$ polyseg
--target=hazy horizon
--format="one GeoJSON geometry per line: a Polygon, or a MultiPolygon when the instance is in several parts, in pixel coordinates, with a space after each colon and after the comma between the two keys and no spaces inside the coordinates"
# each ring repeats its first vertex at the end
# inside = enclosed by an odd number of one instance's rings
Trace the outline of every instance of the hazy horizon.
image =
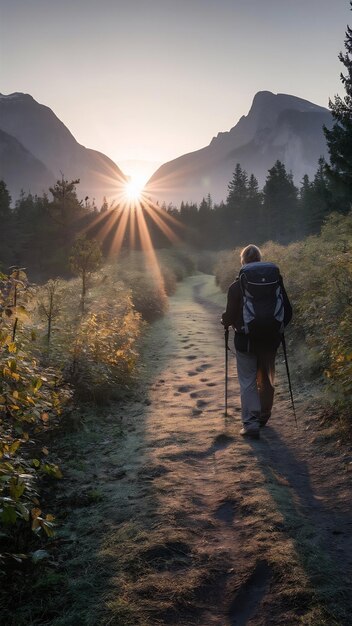
{"type": "Polygon", "coordinates": [[[110,0],[78,0],[74,5],[64,0],[58,5],[36,0],[28,4],[15,0],[10,3],[0,0],[0,54],[2,74],[1,93],[28,92],[39,102],[50,107],[81,144],[103,152],[117,163],[146,162],[147,169],[208,145],[212,137],[233,127],[248,112],[255,93],[264,90],[295,95],[327,107],[329,98],[343,90],[339,80],[341,68],[337,53],[343,49],[344,32],[351,16],[347,0],[339,0],[332,5],[328,0],[298,0],[293,4],[288,0],[278,3],[272,0],[264,4],[259,1],[222,0],[216,4],[207,0],[180,1],[177,5],[169,0],[114,2],[110,0]]]}

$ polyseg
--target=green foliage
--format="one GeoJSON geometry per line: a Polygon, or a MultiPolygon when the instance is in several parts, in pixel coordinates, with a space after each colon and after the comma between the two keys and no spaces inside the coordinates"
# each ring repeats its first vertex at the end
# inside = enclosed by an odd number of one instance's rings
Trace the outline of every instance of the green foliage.
{"type": "Polygon", "coordinates": [[[40,315],[44,317],[47,321],[47,343],[49,349],[51,337],[52,327],[54,320],[58,317],[60,309],[60,282],[57,278],[56,280],[49,280],[41,290],[40,294],[37,301],[38,303],[38,308],[40,315]]]}
{"type": "Polygon", "coordinates": [[[61,372],[65,379],[73,386],[76,396],[101,403],[120,395],[130,388],[139,359],[138,341],[144,328],[144,321],[151,322],[165,314],[168,304],[167,295],[172,295],[176,290],[177,269],[183,276],[194,269],[194,259],[184,250],[165,250],[160,252],[158,264],[142,252],[125,253],[117,260],[97,271],[93,271],[100,259],[100,252],[97,244],[80,238],[76,244],[75,253],[72,257],[72,265],[78,273],[89,272],[90,279],[85,286],[84,299],[85,305],[83,310],[79,279],[50,281],[36,290],[36,297],[38,304],[35,313],[36,350],[45,355],[47,361],[61,372]]]}
{"type": "Polygon", "coordinates": [[[81,236],[76,239],[74,246],[72,247],[70,259],[70,266],[73,273],[81,277],[88,276],[99,268],[102,262],[102,254],[98,243],[94,240],[90,240],[83,236],[81,236]]]}
{"type": "MultiPolygon", "coordinates": [[[[0,541],[0,552],[3,548],[9,557],[11,550],[16,551],[19,526],[31,528],[35,533],[43,531],[50,537],[53,533],[53,516],[49,514],[45,515],[41,511],[37,485],[39,476],[47,475],[61,478],[60,468],[48,461],[49,450],[44,446],[38,445],[38,439],[42,434],[56,426],[62,413],[63,406],[70,396],[69,392],[58,388],[59,378],[52,369],[42,367],[37,361],[29,355],[24,334],[21,330],[14,334],[14,326],[19,319],[24,320],[28,317],[20,298],[26,290],[26,276],[22,270],[15,270],[10,276],[2,275],[0,283],[0,526],[3,530],[0,541]]],[[[12,557],[20,561],[23,557],[12,553],[12,557]]],[[[6,558],[0,554],[0,560],[6,558]]]]}
{"type": "Polygon", "coordinates": [[[157,274],[151,274],[146,272],[130,271],[126,270],[122,274],[123,281],[130,287],[133,305],[145,321],[152,322],[164,315],[168,306],[167,298],[162,278],[162,276],[157,274]]]}
{"type": "Polygon", "coordinates": [[[297,222],[296,215],[298,206],[297,197],[298,191],[293,182],[292,174],[288,174],[283,163],[278,160],[269,171],[263,190],[263,210],[265,217],[265,226],[264,239],[274,238],[277,241],[282,241],[286,242],[295,239],[297,222]]]}
{"type": "Polygon", "coordinates": [[[345,68],[346,74],[341,73],[340,77],[345,91],[345,95],[342,99],[339,95],[335,96],[334,101],[330,100],[329,105],[332,115],[335,121],[332,129],[323,128],[325,133],[330,154],[330,165],[327,166],[327,171],[335,187],[335,192],[336,196],[340,196],[340,202],[342,202],[342,209],[347,210],[351,207],[352,195],[352,84],[352,29],[347,25],[345,41],[345,53],[340,52],[339,59],[345,68]]]}
{"type": "Polygon", "coordinates": [[[228,188],[227,204],[230,208],[237,209],[242,207],[246,200],[248,195],[248,176],[246,172],[242,170],[241,165],[237,162],[233,176],[233,177],[229,183],[228,188]]]}
{"type": "MultiPolygon", "coordinates": [[[[185,247],[174,247],[176,248],[165,249],[157,251],[157,257],[159,265],[163,273],[165,268],[166,270],[174,274],[176,281],[182,281],[187,276],[193,274],[196,265],[194,255],[190,250],[185,247]]],[[[164,286],[168,294],[167,285],[164,286]]]]}
{"type": "Polygon", "coordinates": [[[116,277],[122,280],[131,291],[132,300],[136,309],[146,321],[151,322],[165,314],[168,305],[166,296],[174,295],[177,286],[177,282],[194,272],[196,263],[193,255],[185,248],[170,248],[156,251],[156,259],[152,260],[142,252],[130,252],[119,258],[113,266],[116,277]]]}
{"type": "Polygon", "coordinates": [[[11,209],[10,210],[11,201],[11,197],[8,191],[6,184],[3,180],[0,180],[0,219],[2,220],[10,215],[11,209]]]}
{"type": "MultiPolygon", "coordinates": [[[[131,383],[138,356],[136,344],[143,326],[140,315],[134,310],[130,290],[117,280],[111,268],[91,275],[91,284],[86,295],[86,306],[83,314],[80,308],[80,285],[78,280],[60,281],[57,286],[58,308],[52,330],[49,359],[50,363],[61,370],[66,380],[72,384],[78,397],[99,402],[107,402],[113,395],[117,395],[131,383]]],[[[39,332],[44,335],[46,327],[46,317],[43,313],[43,307],[37,310],[39,332]]],[[[44,285],[38,292],[38,299],[42,301],[48,286],[44,285]]]]}

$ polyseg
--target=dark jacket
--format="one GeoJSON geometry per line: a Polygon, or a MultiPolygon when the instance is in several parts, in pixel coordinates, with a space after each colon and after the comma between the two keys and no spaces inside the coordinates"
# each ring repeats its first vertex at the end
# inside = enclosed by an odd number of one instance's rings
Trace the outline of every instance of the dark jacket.
{"type": "MultiPolygon", "coordinates": [[[[265,337],[262,341],[249,342],[249,337],[244,332],[243,309],[243,301],[239,278],[237,278],[230,286],[228,290],[227,303],[226,309],[222,316],[222,322],[225,327],[232,326],[235,331],[235,346],[237,351],[244,352],[255,352],[271,350],[276,350],[280,344],[281,338],[279,335],[276,339],[271,339],[269,343],[265,337]]],[[[284,305],[284,326],[286,327],[291,320],[292,316],[292,308],[282,281],[282,289],[284,305]]]]}

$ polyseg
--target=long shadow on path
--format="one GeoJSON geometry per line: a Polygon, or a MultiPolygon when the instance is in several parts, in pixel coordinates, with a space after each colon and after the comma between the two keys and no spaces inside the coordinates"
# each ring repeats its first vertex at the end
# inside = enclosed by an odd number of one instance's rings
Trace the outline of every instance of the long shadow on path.
{"type": "Polygon", "coordinates": [[[352,516],[347,502],[344,510],[338,510],[319,495],[319,485],[313,485],[310,476],[309,460],[300,459],[295,452],[273,428],[267,427],[262,433],[260,443],[250,442],[253,452],[266,479],[266,487],[283,518],[282,532],[291,537],[300,563],[310,582],[310,594],[323,605],[334,623],[349,625],[352,606],[350,590],[352,583],[352,567],[351,540],[352,516]]]}

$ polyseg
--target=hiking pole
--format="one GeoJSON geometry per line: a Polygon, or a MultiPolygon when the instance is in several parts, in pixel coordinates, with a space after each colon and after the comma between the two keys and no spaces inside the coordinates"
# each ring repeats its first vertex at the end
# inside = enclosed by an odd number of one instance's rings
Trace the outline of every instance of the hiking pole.
{"type": "Polygon", "coordinates": [[[297,420],[292,390],[290,374],[288,363],[287,354],[286,343],[284,334],[282,334],[282,343],[284,355],[287,374],[289,386],[290,395],[291,399],[293,413],[295,419],[296,427],[298,427],[297,420]]]}
{"type": "Polygon", "coordinates": [[[228,417],[227,408],[228,385],[228,345],[229,331],[228,327],[225,327],[224,335],[225,341],[225,417],[228,417]]]}

